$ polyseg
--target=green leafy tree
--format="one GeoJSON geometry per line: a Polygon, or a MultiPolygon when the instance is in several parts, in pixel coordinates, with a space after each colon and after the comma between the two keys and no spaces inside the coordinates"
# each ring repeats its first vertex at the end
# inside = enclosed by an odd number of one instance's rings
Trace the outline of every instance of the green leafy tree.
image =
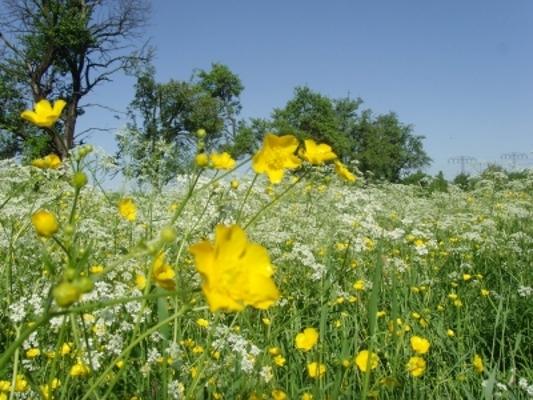
{"type": "MultiPolygon", "coordinates": [[[[142,58],[140,52],[134,50],[149,11],[148,2],[144,0],[0,0],[0,52],[3,56],[0,62],[0,75],[8,88],[17,91],[17,96],[8,90],[0,92],[3,101],[15,103],[22,99],[26,108],[38,100],[62,98],[68,102],[63,114],[62,134],[58,130],[44,129],[38,136],[13,124],[2,124],[2,131],[4,148],[1,152],[7,154],[20,152],[26,147],[32,147],[37,141],[46,148],[42,151],[54,151],[63,157],[76,143],[76,121],[83,111],[80,101],[100,84],[110,80],[113,74],[126,68],[135,60],[142,58]]],[[[8,108],[2,114],[3,122],[12,121],[19,116],[21,109],[8,108]]]]}
{"type": "Polygon", "coordinates": [[[129,107],[130,122],[127,131],[118,137],[119,153],[127,174],[136,179],[148,181],[155,186],[160,187],[166,183],[179,172],[187,169],[198,149],[198,140],[194,133],[203,128],[207,133],[202,143],[206,150],[226,145],[235,138],[237,115],[241,108],[239,96],[243,88],[240,79],[225,66],[213,63],[211,70],[198,72],[191,81],[183,81],[171,80],[165,83],[158,83],[155,79],[155,70],[151,66],[139,68],[134,98],[129,107]]]}
{"type": "Polygon", "coordinates": [[[360,116],[355,128],[352,132],[353,149],[350,156],[359,160],[359,167],[363,172],[370,171],[375,178],[396,182],[400,181],[403,175],[415,169],[423,167],[430,163],[430,159],[423,149],[423,137],[414,135],[412,126],[401,123],[393,112],[374,117],[370,110],[365,110],[360,116]]]}
{"type": "Polygon", "coordinates": [[[342,131],[339,117],[336,112],[335,103],[329,98],[306,87],[297,87],[294,93],[294,97],[288,102],[284,108],[275,109],[272,114],[272,124],[275,130],[281,134],[290,133],[294,134],[301,139],[308,138],[331,145],[341,157],[349,156],[350,146],[350,138],[342,131]]]}
{"type": "Polygon", "coordinates": [[[242,123],[237,136],[241,151],[250,151],[257,146],[247,141],[259,141],[264,133],[269,130],[281,134],[294,134],[301,139],[311,138],[319,142],[329,144],[343,161],[359,160],[360,171],[367,172],[375,178],[397,182],[406,174],[429,164],[431,160],[423,150],[422,136],[413,135],[413,126],[401,123],[395,113],[374,116],[371,110],[361,110],[362,100],[348,98],[332,99],[306,87],[296,87],[293,98],[282,108],[274,109],[271,120],[261,120],[242,123]],[[257,131],[263,129],[262,133],[257,131]]]}

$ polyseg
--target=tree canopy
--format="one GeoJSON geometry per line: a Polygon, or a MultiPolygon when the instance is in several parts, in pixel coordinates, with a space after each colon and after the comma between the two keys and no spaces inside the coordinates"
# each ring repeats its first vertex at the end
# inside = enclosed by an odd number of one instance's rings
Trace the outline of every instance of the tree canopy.
{"type": "Polygon", "coordinates": [[[213,63],[210,70],[198,70],[190,81],[171,80],[163,83],[156,82],[154,68],[150,66],[138,70],[134,98],[129,107],[129,123],[126,131],[118,136],[119,154],[126,165],[127,173],[136,178],[145,178],[159,186],[167,182],[178,172],[185,170],[189,165],[198,148],[195,132],[203,128],[206,132],[203,144],[207,150],[215,148],[234,141],[237,128],[237,118],[241,108],[239,96],[244,88],[240,80],[226,65],[213,63]]]}
{"type": "Polygon", "coordinates": [[[293,98],[282,108],[274,109],[270,119],[253,119],[248,122],[242,122],[235,143],[237,153],[251,152],[257,146],[257,142],[267,130],[280,134],[295,134],[301,139],[311,138],[316,141],[329,144],[344,162],[355,160],[359,161],[359,169],[364,172],[369,171],[375,178],[398,182],[402,176],[409,172],[428,165],[431,161],[423,149],[423,136],[413,134],[413,126],[401,122],[395,113],[375,115],[371,110],[361,110],[362,100],[347,98],[333,99],[314,91],[307,87],[296,87],[293,98]]]}

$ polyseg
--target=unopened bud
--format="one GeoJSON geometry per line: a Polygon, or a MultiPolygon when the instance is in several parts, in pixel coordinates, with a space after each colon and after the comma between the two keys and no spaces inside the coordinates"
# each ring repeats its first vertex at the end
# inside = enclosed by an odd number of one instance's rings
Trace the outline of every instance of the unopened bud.
{"type": "Polygon", "coordinates": [[[73,187],[77,189],[81,189],[83,187],[87,184],[87,178],[86,174],[80,171],[77,171],[73,176],[71,182],[73,187]]]}
{"type": "Polygon", "coordinates": [[[56,286],[53,290],[53,295],[56,302],[60,307],[67,307],[79,300],[81,293],[80,289],[72,283],[68,282],[63,282],[56,286]]]}
{"type": "Polygon", "coordinates": [[[196,136],[200,139],[206,138],[205,137],[207,133],[206,133],[205,129],[198,129],[196,133],[196,136]]]}
{"type": "Polygon", "coordinates": [[[161,230],[160,237],[162,241],[169,243],[174,242],[177,236],[177,232],[174,228],[170,226],[166,226],[161,230]]]}
{"type": "Polygon", "coordinates": [[[94,283],[92,279],[88,277],[82,277],[74,282],[75,286],[77,286],[81,293],[88,293],[92,291],[94,287],[94,283]]]}

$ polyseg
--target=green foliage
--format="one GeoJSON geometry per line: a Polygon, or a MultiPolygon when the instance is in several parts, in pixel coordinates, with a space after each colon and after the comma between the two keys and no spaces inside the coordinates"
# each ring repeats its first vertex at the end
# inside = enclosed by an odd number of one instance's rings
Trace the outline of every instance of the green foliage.
{"type": "Polygon", "coordinates": [[[281,109],[275,109],[272,115],[273,125],[278,132],[282,134],[293,133],[301,139],[312,138],[317,141],[326,143],[332,146],[341,157],[349,156],[350,140],[348,136],[340,129],[334,103],[331,99],[312,90],[306,87],[296,87],[293,99],[289,100],[285,107],[281,109]]]}
{"type": "MultiPolygon", "coordinates": [[[[396,114],[392,113],[375,116],[371,110],[359,110],[363,100],[349,98],[333,99],[314,91],[307,87],[297,87],[291,100],[282,108],[273,111],[271,120],[239,125],[239,133],[247,140],[256,140],[263,136],[257,134],[257,128],[267,129],[280,134],[294,134],[301,139],[311,138],[319,142],[329,144],[344,162],[358,160],[360,169],[376,179],[397,182],[408,172],[428,165],[431,161],[423,149],[422,136],[413,135],[413,127],[400,122],[396,114]]],[[[239,147],[241,151],[256,148],[251,144],[239,147]]]]}
{"type": "Polygon", "coordinates": [[[453,183],[458,186],[464,190],[466,190],[470,188],[470,175],[465,173],[460,173],[454,178],[453,183]]]}

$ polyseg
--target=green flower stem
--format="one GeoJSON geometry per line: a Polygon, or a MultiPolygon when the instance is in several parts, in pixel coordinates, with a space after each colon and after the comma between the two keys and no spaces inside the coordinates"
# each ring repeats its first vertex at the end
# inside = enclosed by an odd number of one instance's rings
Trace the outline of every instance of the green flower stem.
{"type": "Polygon", "coordinates": [[[246,202],[247,201],[253,187],[258,177],[258,174],[256,173],[249,186],[241,203],[239,209],[236,219],[236,223],[237,225],[241,217],[244,206],[246,202]]]}
{"type": "Polygon", "coordinates": [[[369,356],[367,360],[367,370],[364,374],[363,387],[363,391],[361,397],[362,400],[367,400],[369,385],[370,384],[371,364],[372,356],[375,345],[377,318],[378,305],[381,289],[382,270],[383,264],[381,244],[378,244],[376,260],[372,284],[372,290],[370,296],[368,307],[369,338],[369,347],[368,345],[369,356]]]}
{"type": "MultiPolygon", "coordinates": [[[[206,367],[204,362],[201,368],[197,373],[191,384],[188,389],[188,393],[185,397],[186,400],[191,399],[195,389],[203,374],[206,367]]],[[[193,362],[192,367],[201,363],[206,359],[208,355],[208,351],[205,351],[202,355],[193,362]]],[[[207,338],[207,342],[208,344],[207,348],[211,348],[211,345],[213,337],[213,329],[211,329],[207,338]]],[[[228,327],[228,332],[231,330],[238,317],[239,313],[235,313],[234,317],[228,327]]],[[[221,315],[217,313],[213,322],[213,326],[217,326],[221,315]]]]}
{"type": "MultiPolygon", "coordinates": [[[[140,342],[163,326],[167,324],[173,320],[177,317],[180,316],[188,310],[188,306],[186,305],[179,310],[171,316],[161,321],[157,324],[153,326],[149,329],[145,331],[141,334],[134,340],[122,351],[120,355],[115,358],[104,371],[100,374],[96,380],[89,388],[81,400],[85,400],[89,398],[95,391],[99,385],[103,382],[106,377],[112,370],[116,363],[127,356],[135,346],[139,344],[140,342]]],[[[112,389],[112,385],[108,385],[110,386],[108,390],[112,389]]]]}
{"type": "MultiPolygon", "coordinates": [[[[9,400],[13,400],[15,394],[15,390],[16,378],[18,371],[19,351],[18,347],[15,352],[14,362],[13,366],[12,375],[11,388],[10,393],[9,400]]],[[[16,327],[16,334],[20,339],[20,327],[16,327]]]]}
{"type": "Polygon", "coordinates": [[[66,247],[56,236],[52,236],[52,238],[57,245],[63,250],[69,259],[70,259],[70,253],[68,249],[66,247]]]}
{"type": "Polygon", "coordinates": [[[69,217],[69,224],[72,224],[74,220],[76,210],[78,202],[80,190],[81,189],[77,187],[75,189],[73,202],[69,217]]]}
{"type": "Polygon", "coordinates": [[[182,201],[179,206],[176,210],[171,220],[171,225],[173,225],[181,214],[185,206],[192,197],[194,193],[194,190],[203,171],[199,171],[196,175],[185,197],[182,201]]]}
{"type": "Polygon", "coordinates": [[[263,207],[259,210],[257,212],[244,227],[244,231],[245,230],[253,224],[261,214],[269,208],[276,203],[286,194],[294,188],[297,184],[303,180],[303,178],[307,175],[307,171],[305,171],[297,180],[286,188],[283,192],[278,195],[269,203],[268,203],[263,207]]]}

